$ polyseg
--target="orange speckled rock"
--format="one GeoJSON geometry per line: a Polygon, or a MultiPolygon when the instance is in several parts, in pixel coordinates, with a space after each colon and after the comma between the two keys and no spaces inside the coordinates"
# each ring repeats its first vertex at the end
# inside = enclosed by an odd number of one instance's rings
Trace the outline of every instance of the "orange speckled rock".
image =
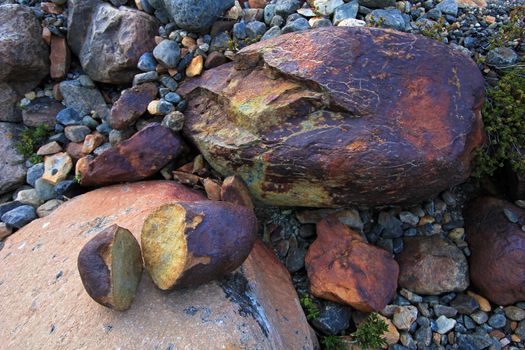
{"type": "Polygon", "coordinates": [[[77,163],[76,172],[80,177],[80,184],[86,186],[98,186],[122,182],[138,181],[153,175],[162,169],[167,163],[175,158],[181,152],[182,146],[182,142],[179,136],[173,134],[171,130],[157,123],[151,123],[140,131],[127,140],[115,146],[108,149],[91,161],[84,157],[77,163]]]}
{"type": "Polygon", "coordinates": [[[525,210],[503,200],[491,197],[480,197],[470,203],[464,212],[466,240],[468,242],[471,253],[469,259],[470,278],[474,287],[485,297],[497,305],[506,305],[525,300],[525,233],[521,228],[525,223],[525,210]],[[510,222],[504,213],[504,209],[508,211],[518,219],[517,223],[510,222]]]}
{"type": "Polygon", "coordinates": [[[397,263],[388,252],[367,243],[364,238],[333,217],[329,217],[320,221],[317,225],[317,239],[310,247],[305,258],[306,269],[310,280],[310,289],[315,296],[341,303],[349,304],[356,309],[365,312],[378,311],[383,309],[392,299],[396,293],[399,268],[397,263]]]}
{"type": "Polygon", "coordinates": [[[157,289],[147,274],[143,274],[132,307],[124,313],[115,312],[94,302],[84,290],[76,265],[79,252],[87,242],[106,227],[116,224],[127,229],[138,239],[145,219],[157,206],[176,201],[204,200],[205,196],[173,182],[150,181],[102,188],[77,197],[67,202],[47,217],[34,221],[9,237],[0,253],[2,264],[0,271],[0,301],[2,308],[0,327],[1,347],[7,349],[168,349],[314,349],[316,341],[310,330],[287,271],[270,250],[258,242],[243,265],[226,279],[206,284],[199,287],[166,293],[157,289]]]}
{"type": "Polygon", "coordinates": [[[224,175],[238,174],[244,179],[255,199],[273,205],[324,207],[347,206],[351,204],[372,205],[417,202],[465,180],[470,174],[473,152],[484,140],[480,110],[484,97],[483,78],[474,62],[439,42],[420,36],[377,28],[349,28],[329,27],[284,35],[246,47],[237,54],[235,61],[207,71],[202,76],[183,83],[179,91],[189,103],[183,131],[197,146],[211,165],[224,175]]]}

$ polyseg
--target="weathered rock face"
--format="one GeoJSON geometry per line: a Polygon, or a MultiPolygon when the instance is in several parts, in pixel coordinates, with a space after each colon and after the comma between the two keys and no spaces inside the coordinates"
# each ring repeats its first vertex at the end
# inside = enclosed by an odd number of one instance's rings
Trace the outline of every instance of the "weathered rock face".
{"type": "Polygon", "coordinates": [[[471,252],[469,259],[470,277],[472,283],[486,298],[499,305],[506,305],[525,300],[525,234],[520,227],[525,224],[525,210],[503,200],[490,197],[481,197],[472,202],[465,211],[466,236],[471,252]],[[506,215],[505,210],[507,215],[517,218],[516,223],[510,222],[506,215]]]}
{"type": "Polygon", "coordinates": [[[106,83],[118,84],[131,82],[134,75],[139,72],[136,66],[141,55],[145,52],[152,50],[155,46],[154,37],[157,33],[159,24],[155,18],[144,12],[122,6],[118,9],[105,2],[95,0],[91,1],[73,0],[68,0],[68,43],[72,51],[77,55],[84,70],[93,80],[106,83]]]}
{"type": "Polygon", "coordinates": [[[234,5],[234,0],[150,0],[151,5],[158,9],[166,11],[174,20],[178,27],[193,32],[202,32],[210,28],[217,18],[225,11],[234,5]]]}
{"type": "Polygon", "coordinates": [[[64,107],[61,103],[54,99],[47,97],[42,97],[34,100],[27,108],[22,111],[22,117],[24,125],[32,127],[36,127],[42,124],[47,125],[51,129],[55,126],[56,122],[56,116],[64,107]]]}
{"type": "Polygon", "coordinates": [[[171,130],[157,123],[152,123],[138,132],[129,139],[105,151],[93,160],[83,158],[78,161],[76,167],[76,172],[80,177],[80,183],[85,186],[99,186],[121,182],[142,180],[156,173],[170,161],[174,159],[182,150],[182,143],[180,137],[173,134],[171,130]]]}
{"type": "Polygon", "coordinates": [[[473,62],[442,44],[423,37],[383,29],[330,27],[285,35],[249,46],[238,53],[235,63],[225,64],[185,83],[178,91],[189,101],[184,130],[214,168],[225,175],[238,174],[245,180],[255,198],[266,203],[280,205],[330,207],[364,204],[372,205],[419,201],[466,179],[469,175],[472,151],[483,142],[483,135],[480,111],[483,100],[483,78],[473,62]]]}
{"type": "Polygon", "coordinates": [[[428,295],[438,295],[442,293],[453,292],[460,292],[465,290],[469,287],[468,266],[467,259],[459,248],[453,244],[442,240],[438,235],[432,236],[409,237],[404,239],[404,249],[397,259],[400,268],[399,281],[399,286],[407,289],[416,293],[428,295]]]}
{"type": "Polygon", "coordinates": [[[317,225],[317,240],[310,246],[305,259],[306,268],[310,282],[311,293],[318,297],[349,305],[361,311],[368,312],[382,310],[395,295],[399,270],[398,265],[388,252],[367,243],[364,238],[334,217],[329,217],[320,221],[317,225]]]}
{"type": "Polygon", "coordinates": [[[22,94],[35,87],[49,72],[49,50],[41,38],[41,27],[39,21],[32,12],[29,7],[16,4],[0,5],[0,68],[0,82],[8,82],[13,89],[22,94]]]}
{"type": "Polygon", "coordinates": [[[15,90],[10,87],[7,83],[0,83],[0,121],[11,122],[20,122],[22,119],[20,110],[16,107],[19,97],[15,90]]]}
{"type": "Polygon", "coordinates": [[[0,194],[6,193],[16,188],[25,183],[26,170],[23,157],[18,152],[16,149],[16,143],[20,134],[23,129],[18,125],[10,123],[0,122],[0,194]]]}
{"type": "Polygon", "coordinates": [[[109,348],[145,348],[240,349],[313,349],[315,341],[310,334],[310,330],[287,271],[267,248],[258,242],[243,266],[223,281],[209,283],[194,289],[181,290],[168,293],[156,289],[147,274],[143,274],[132,307],[123,314],[105,308],[94,302],[84,290],[76,266],[77,256],[84,244],[105,227],[116,224],[126,228],[138,239],[144,219],[157,206],[171,202],[204,199],[202,195],[173,182],[154,181],[102,188],[78,197],[64,204],[49,216],[33,222],[8,238],[2,251],[3,267],[0,272],[0,304],[9,306],[9,311],[0,317],[0,335],[5,348],[100,348],[100,343],[109,348]]]}

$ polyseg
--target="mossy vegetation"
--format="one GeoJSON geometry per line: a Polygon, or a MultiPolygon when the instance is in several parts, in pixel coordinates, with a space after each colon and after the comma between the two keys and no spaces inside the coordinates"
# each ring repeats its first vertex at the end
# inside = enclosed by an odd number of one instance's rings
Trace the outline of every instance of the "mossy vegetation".
{"type": "Polygon", "coordinates": [[[366,320],[366,321],[360,324],[355,332],[351,334],[355,340],[362,350],[374,350],[382,348],[382,346],[387,344],[383,337],[384,333],[388,331],[388,326],[384,320],[380,319],[377,313],[371,313],[366,320]]]}
{"type": "Polygon", "coordinates": [[[306,314],[308,320],[312,320],[316,318],[320,315],[320,312],[317,306],[312,298],[307,294],[303,294],[300,299],[300,302],[306,314]]]}
{"type": "Polygon", "coordinates": [[[525,171],[525,128],[525,68],[515,68],[504,72],[497,85],[488,89],[482,113],[488,140],[484,148],[476,154],[474,176],[479,177],[486,175],[491,175],[498,169],[508,164],[517,172],[525,171]]]}
{"type": "Polygon", "coordinates": [[[509,21],[501,27],[498,33],[490,40],[489,45],[489,49],[493,49],[498,47],[505,46],[509,43],[515,41],[524,40],[525,34],[525,6],[516,6],[510,10],[509,15],[509,21]]]}
{"type": "Polygon", "coordinates": [[[335,336],[326,336],[322,338],[321,342],[324,350],[346,350],[348,349],[340,338],[341,337],[335,336]]]}
{"type": "Polygon", "coordinates": [[[51,133],[51,129],[47,125],[41,124],[34,128],[27,128],[21,133],[20,138],[16,144],[16,148],[21,155],[26,159],[28,159],[34,164],[38,163],[42,161],[42,157],[35,153],[38,149],[47,139],[51,133]]]}

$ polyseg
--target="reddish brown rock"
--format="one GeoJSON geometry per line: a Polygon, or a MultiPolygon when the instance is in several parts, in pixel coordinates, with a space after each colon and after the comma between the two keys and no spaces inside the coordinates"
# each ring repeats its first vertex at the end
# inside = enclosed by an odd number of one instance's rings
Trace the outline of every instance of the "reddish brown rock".
{"type": "Polygon", "coordinates": [[[132,81],[134,75],[140,72],[137,68],[138,60],[143,53],[150,51],[155,47],[154,37],[158,31],[159,23],[154,17],[142,11],[123,6],[116,8],[105,2],[98,0],[68,0],[68,43],[73,53],[78,56],[83,69],[93,80],[106,83],[117,84],[128,83],[132,81]]]}
{"type": "Polygon", "coordinates": [[[104,348],[113,349],[155,348],[166,349],[174,346],[178,349],[314,349],[316,345],[287,271],[270,250],[258,242],[241,268],[221,282],[212,282],[199,287],[166,293],[157,289],[147,274],[143,274],[132,307],[124,313],[118,313],[103,307],[93,301],[84,290],[76,265],[78,255],[82,247],[100,231],[114,224],[126,228],[138,239],[145,219],[158,206],[176,201],[189,201],[205,199],[202,195],[172,182],[150,181],[102,188],[77,197],[63,204],[49,216],[35,221],[8,238],[1,252],[2,264],[0,271],[0,303],[10,307],[0,318],[0,334],[3,349],[50,349],[71,348],[100,349],[102,343],[104,348]]]}
{"type": "Polygon", "coordinates": [[[88,153],[83,152],[83,142],[75,143],[76,142],[71,142],[67,144],[66,149],[66,153],[70,155],[73,160],[76,161],[86,156],[88,153]]]}
{"type": "Polygon", "coordinates": [[[443,240],[437,235],[433,236],[424,236],[404,238],[404,250],[397,258],[400,270],[398,283],[400,287],[405,288],[415,293],[427,295],[437,295],[450,292],[461,292],[467,289],[469,285],[468,265],[467,260],[462,251],[453,244],[443,240]]]}
{"type": "Polygon", "coordinates": [[[214,51],[210,53],[206,59],[204,66],[205,69],[209,69],[217,67],[228,62],[229,61],[223,54],[218,51],[214,51]]]}
{"type": "Polygon", "coordinates": [[[46,125],[48,128],[53,129],[56,123],[56,115],[65,107],[60,102],[54,99],[47,97],[42,97],[34,100],[22,111],[22,115],[23,123],[27,126],[36,127],[42,124],[46,125]]]}
{"type": "Polygon", "coordinates": [[[483,77],[474,62],[439,42],[420,36],[375,28],[347,28],[329,27],[284,35],[246,47],[237,54],[236,61],[204,72],[202,76],[185,82],[178,91],[189,102],[183,131],[197,146],[208,162],[223,175],[234,173],[243,177],[255,198],[267,204],[320,207],[334,207],[355,204],[374,205],[421,201],[468,178],[474,151],[484,140],[480,111],[483,101],[483,77]]]}
{"type": "Polygon", "coordinates": [[[50,74],[51,78],[56,79],[61,79],[65,77],[69,69],[70,61],[70,51],[67,45],[65,37],[51,36],[50,55],[50,74]]]}
{"type": "Polygon", "coordinates": [[[63,9],[59,6],[51,2],[42,2],[41,5],[42,10],[47,13],[51,14],[55,14],[57,15],[63,13],[63,9]]]}
{"type": "Polygon", "coordinates": [[[177,157],[182,148],[182,142],[179,136],[174,135],[168,128],[164,127],[157,123],[151,123],[130,138],[115,146],[108,149],[93,160],[89,160],[85,157],[77,162],[76,173],[80,178],[80,183],[85,186],[98,186],[122,182],[137,181],[153,175],[159,171],[170,161],[177,157]]]}
{"type": "Polygon", "coordinates": [[[133,87],[129,89],[124,90],[120,97],[113,106],[110,112],[109,123],[112,128],[117,129],[125,129],[131,126],[141,116],[146,112],[149,103],[156,98],[158,90],[156,85],[153,83],[145,83],[133,87]]]}
{"type": "Polygon", "coordinates": [[[509,202],[491,197],[482,197],[473,200],[464,212],[465,220],[466,239],[472,252],[469,258],[470,278],[473,285],[482,295],[497,305],[506,305],[525,300],[525,234],[520,227],[525,224],[525,211],[509,202]],[[516,223],[511,222],[504,213],[517,219],[516,223]]]}
{"type": "Polygon", "coordinates": [[[221,187],[221,200],[233,203],[253,209],[253,204],[250,195],[249,191],[241,177],[234,175],[236,176],[230,176],[225,179],[221,187]]]}
{"type": "Polygon", "coordinates": [[[361,311],[368,312],[382,310],[395,295],[399,270],[398,263],[384,250],[367,243],[363,237],[340,222],[335,218],[329,217],[320,221],[317,225],[317,238],[309,248],[305,258],[306,269],[310,280],[310,289],[315,296],[341,303],[348,304],[361,311]]]}

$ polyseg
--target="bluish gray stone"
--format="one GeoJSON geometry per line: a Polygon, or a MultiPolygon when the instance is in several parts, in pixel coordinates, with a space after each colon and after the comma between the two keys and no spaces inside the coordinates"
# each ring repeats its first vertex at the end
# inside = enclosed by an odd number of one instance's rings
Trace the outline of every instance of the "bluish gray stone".
{"type": "Polygon", "coordinates": [[[397,1],[393,0],[358,0],[359,4],[360,5],[369,8],[374,8],[372,9],[378,8],[395,7],[397,1]]]}
{"type": "Polygon", "coordinates": [[[67,126],[64,133],[66,137],[66,138],[72,142],[83,142],[86,136],[90,134],[91,132],[90,128],[86,126],[82,125],[70,125],[72,126],[67,126]]]}
{"type": "Polygon", "coordinates": [[[352,313],[350,307],[333,302],[323,301],[319,309],[319,316],[312,320],[312,325],[318,330],[327,335],[335,335],[340,333],[349,327],[352,313]]]}
{"type": "Polygon", "coordinates": [[[334,12],[333,19],[333,25],[338,25],[342,20],[350,18],[356,18],[358,12],[359,6],[358,0],[354,0],[350,2],[336,8],[334,12]]]}
{"type": "Polygon", "coordinates": [[[178,45],[175,41],[169,40],[163,40],[155,47],[153,51],[153,55],[156,60],[168,68],[176,68],[178,63],[180,59],[180,49],[178,45]]]}
{"type": "Polygon", "coordinates": [[[305,18],[300,18],[288,24],[282,28],[282,34],[283,34],[300,31],[309,29],[310,27],[309,23],[308,22],[305,18]]]}
{"type": "Polygon", "coordinates": [[[517,62],[519,58],[515,51],[509,48],[505,47],[499,47],[489,51],[486,57],[486,64],[493,66],[505,66],[513,64],[517,62]]]}
{"type": "Polygon", "coordinates": [[[284,19],[285,18],[289,15],[297,11],[301,6],[301,1],[297,0],[277,0],[275,3],[275,12],[277,15],[281,15],[284,19]]]}
{"type": "Polygon", "coordinates": [[[274,4],[268,4],[264,9],[264,20],[267,25],[270,25],[273,18],[276,14],[276,5],[274,4]]]}
{"type": "MultiPolygon", "coordinates": [[[[180,61],[177,67],[177,70],[180,72],[184,72],[189,64],[190,64],[194,56],[194,52],[189,52],[180,60],[180,61]]],[[[198,53],[196,52],[200,50],[196,50],[195,53],[198,53]]],[[[173,92],[176,89],[172,89],[173,92]]],[[[172,79],[174,78],[169,77],[172,79]]]]}
{"type": "Polygon", "coordinates": [[[54,186],[41,178],[39,178],[38,180],[37,178],[35,185],[35,189],[37,193],[39,198],[44,202],[50,199],[55,198],[55,193],[54,186]]]}
{"type": "Polygon", "coordinates": [[[378,9],[371,12],[370,14],[366,16],[368,21],[376,23],[381,23],[381,27],[395,29],[401,31],[405,31],[405,21],[400,11],[396,9],[390,9],[386,10],[378,9]]]}
{"type": "Polygon", "coordinates": [[[97,113],[99,117],[105,120],[109,115],[109,110],[100,92],[95,88],[90,88],[82,86],[78,80],[68,80],[60,83],[60,91],[64,99],[63,101],[66,106],[72,108],[78,112],[81,116],[88,115],[93,111],[97,113]]]}
{"type": "Polygon", "coordinates": [[[84,116],[82,119],[82,125],[84,125],[90,128],[91,129],[96,129],[99,124],[95,119],[89,116],[84,116]]]}
{"type": "Polygon", "coordinates": [[[494,314],[489,318],[488,323],[489,325],[494,328],[501,328],[505,327],[507,321],[506,318],[504,314],[494,314]]]}
{"type": "Polygon", "coordinates": [[[277,26],[273,26],[275,27],[272,27],[265,33],[261,39],[261,41],[263,41],[271,38],[276,37],[282,34],[281,28],[277,26]]]}
{"type": "Polygon", "coordinates": [[[234,37],[239,40],[245,39],[248,35],[246,29],[246,23],[243,21],[236,23],[235,24],[233,27],[233,31],[232,32],[234,37]]]}
{"type": "Polygon", "coordinates": [[[173,104],[163,99],[161,99],[159,100],[158,109],[159,113],[163,114],[164,115],[171,113],[175,108],[173,104]]]}
{"type": "Polygon", "coordinates": [[[139,59],[137,66],[141,71],[146,72],[151,71],[155,71],[157,64],[157,62],[151,52],[145,52],[139,59]]]}
{"type": "Polygon", "coordinates": [[[269,25],[271,27],[277,26],[280,27],[284,24],[285,21],[284,20],[281,16],[277,15],[275,15],[272,19],[269,25]]]}
{"type": "Polygon", "coordinates": [[[108,123],[102,123],[101,124],[97,126],[96,130],[100,133],[107,136],[111,131],[112,130],[108,123]]]}
{"type": "Polygon", "coordinates": [[[160,77],[160,81],[167,89],[168,87],[171,91],[175,91],[178,87],[178,83],[173,78],[168,75],[163,75],[160,77]]]}
{"type": "Polygon", "coordinates": [[[5,222],[8,225],[15,228],[20,228],[24,226],[33,220],[37,218],[36,209],[29,205],[23,205],[11,210],[7,212],[1,216],[1,221],[5,222]]]}
{"type": "Polygon", "coordinates": [[[210,28],[217,18],[234,5],[234,0],[157,0],[149,2],[158,9],[164,9],[171,17],[179,28],[189,31],[198,33],[203,32],[210,28]]]}
{"type": "Polygon", "coordinates": [[[322,18],[317,20],[312,24],[312,28],[328,27],[332,26],[332,22],[328,19],[326,18],[322,18]]]}
{"type": "Polygon", "coordinates": [[[4,214],[20,206],[24,205],[24,204],[17,201],[11,201],[9,202],[8,202],[0,204],[0,217],[4,214]]]}
{"type": "Polygon", "coordinates": [[[133,79],[133,85],[137,85],[148,82],[154,82],[158,80],[159,76],[157,72],[155,71],[149,71],[151,72],[139,73],[141,74],[136,74],[133,79]]]}
{"type": "Polygon", "coordinates": [[[479,308],[479,305],[477,301],[472,297],[465,294],[458,294],[456,298],[455,299],[451,301],[450,306],[454,307],[459,313],[468,315],[472,313],[479,308]]]}
{"type": "Polygon", "coordinates": [[[84,191],[79,184],[74,180],[63,180],[54,186],[54,197],[61,200],[65,198],[71,198],[80,194],[84,191]]]}
{"type": "Polygon", "coordinates": [[[254,40],[261,37],[265,34],[266,30],[266,26],[263,22],[257,21],[250,21],[246,26],[246,32],[249,38],[253,40],[254,40]]]}
{"type": "Polygon", "coordinates": [[[73,125],[78,125],[82,123],[82,117],[75,109],[71,108],[66,108],[62,110],[56,115],[56,118],[57,122],[61,124],[66,126],[73,125]]]}
{"type": "Polygon", "coordinates": [[[165,100],[171,103],[175,104],[179,103],[182,99],[177,93],[173,92],[170,92],[163,96],[164,100],[165,100]]]}
{"type": "Polygon", "coordinates": [[[454,317],[456,316],[458,312],[455,308],[443,305],[438,304],[433,307],[435,315],[439,317],[440,316],[450,317],[454,317]]]}
{"type": "Polygon", "coordinates": [[[212,39],[210,46],[210,52],[215,51],[223,51],[227,49],[228,49],[230,38],[225,32],[222,32],[218,34],[212,39]]]}
{"type": "Polygon", "coordinates": [[[488,320],[488,315],[484,312],[480,310],[478,310],[474,312],[469,316],[479,325],[481,325],[487,322],[488,320]]]}
{"type": "Polygon", "coordinates": [[[444,0],[436,6],[435,5],[435,9],[439,10],[444,14],[453,16],[457,16],[458,10],[458,5],[456,1],[457,0],[444,0]]]}
{"type": "Polygon", "coordinates": [[[26,178],[26,182],[33,187],[35,186],[35,181],[39,178],[43,176],[44,170],[44,163],[39,163],[30,167],[27,172],[26,178]]]}

